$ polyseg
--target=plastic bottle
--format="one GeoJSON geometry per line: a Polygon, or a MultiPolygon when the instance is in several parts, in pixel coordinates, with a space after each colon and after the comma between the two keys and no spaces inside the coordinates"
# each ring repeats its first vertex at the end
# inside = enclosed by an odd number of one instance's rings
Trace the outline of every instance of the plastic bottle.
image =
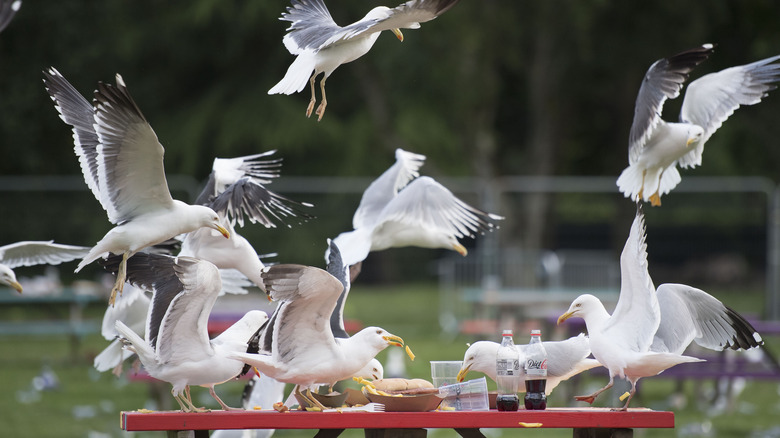
{"type": "Polygon", "coordinates": [[[519,399],[518,392],[522,378],[521,371],[519,353],[515,347],[512,336],[512,330],[504,330],[502,336],[502,341],[496,355],[496,372],[497,376],[496,380],[498,392],[496,402],[498,411],[517,411],[519,408],[519,399]]]}
{"type": "Polygon", "coordinates": [[[525,372],[525,381],[526,391],[524,401],[525,408],[528,410],[542,410],[546,409],[546,397],[547,361],[547,354],[541,341],[541,337],[540,330],[531,330],[531,338],[527,352],[524,366],[525,372]]]}

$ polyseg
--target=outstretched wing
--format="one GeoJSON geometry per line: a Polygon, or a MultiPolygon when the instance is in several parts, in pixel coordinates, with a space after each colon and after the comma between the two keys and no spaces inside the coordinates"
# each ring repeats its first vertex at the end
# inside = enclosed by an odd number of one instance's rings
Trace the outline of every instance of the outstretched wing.
{"type": "Polygon", "coordinates": [[[382,210],[410,181],[419,176],[419,169],[424,163],[426,156],[405,151],[399,148],[395,150],[396,162],[368,186],[364,193],[353,217],[353,229],[373,226],[382,210]]]}
{"type": "Polygon", "coordinates": [[[680,115],[681,121],[692,123],[701,126],[705,131],[695,150],[678,160],[683,167],[695,166],[701,164],[701,153],[705,143],[710,137],[734,111],[742,105],[752,105],[757,103],[771,91],[776,88],[776,84],[780,79],[780,64],[774,63],[780,59],[780,55],[745,65],[728,68],[718,72],[706,75],[694,81],[687,87],[680,115]]]}
{"type": "Polygon", "coordinates": [[[56,244],[52,241],[22,241],[0,247],[0,261],[11,269],[21,266],[31,266],[41,264],[46,264],[55,265],[65,262],[85,257],[91,248],[71,245],[56,244]]]}
{"type": "Polygon", "coordinates": [[[169,207],[173,201],[168,188],[163,166],[164,149],[153,130],[130,95],[121,76],[116,74],[116,86],[99,82],[95,95],[95,128],[100,144],[97,148],[98,178],[101,203],[107,211],[111,222],[117,224],[131,219],[144,212],[169,207]]]}
{"type": "Polygon", "coordinates": [[[713,44],[705,44],[699,47],[684,51],[671,57],[658,60],[649,68],[644,78],[636,100],[633,123],[629,135],[629,164],[633,164],[638,160],[643,148],[660,122],[662,109],[666,99],[679,97],[681,89],[689,74],[697,65],[706,60],[713,50],[713,44]]]}
{"type": "Polygon", "coordinates": [[[715,298],[701,290],[683,284],[663,284],[658,287],[657,293],[661,314],[661,321],[652,346],[652,351],[682,354],[692,341],[706,348],[720,351],[729,348],[735,350],[753,348],[763,344],[760,336],[749,322],[715,298]]]}

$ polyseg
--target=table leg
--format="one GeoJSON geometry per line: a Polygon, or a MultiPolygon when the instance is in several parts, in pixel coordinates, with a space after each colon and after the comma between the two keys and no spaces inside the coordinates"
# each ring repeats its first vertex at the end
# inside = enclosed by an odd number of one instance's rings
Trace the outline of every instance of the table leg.
{"type": "Polygon", "coordinates": [[[608,428],[575,428],[573,432],[573,438],[633,438],[633,429],[621,428],[616,428],[612,429],[608,428]]]}
{"type": "Polygon", "coordinates": [[[345,429],[320,429],[314,437],[315,438],[335,438],[339,436],[345,429]]]}
{"type": "Polygon", "coordinates": [[[454,430],[463,438],[485,438],[485,434],[482,434],[481,430],[477,428],[455,428],[454,430]]]}
{"type": "Polygon", "coordinates": [[[365,429],[365,437],[368,438],[426,438],[427,434],[427,429],[408,428],[410,429],[365,429]]]}
{"type": "Polygon", "coordinates": [[[168,438],[209,438],[209,431],[205,430],[175,431],[170,430],[166,432],[168,438]]]}

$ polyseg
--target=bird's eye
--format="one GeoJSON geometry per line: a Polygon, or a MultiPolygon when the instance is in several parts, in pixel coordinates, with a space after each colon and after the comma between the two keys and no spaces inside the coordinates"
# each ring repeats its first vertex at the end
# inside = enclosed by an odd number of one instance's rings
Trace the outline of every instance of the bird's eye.
{"type": "Polygon", "coordinates": [[[577,307],[581,307],[581,303],[578,303],[574,306],[577,307]]]}
{"type": "Polygon", "coordinates": [[[382,334],[382,330],[376,330],[376,334],[380,335],[382,334]]]}

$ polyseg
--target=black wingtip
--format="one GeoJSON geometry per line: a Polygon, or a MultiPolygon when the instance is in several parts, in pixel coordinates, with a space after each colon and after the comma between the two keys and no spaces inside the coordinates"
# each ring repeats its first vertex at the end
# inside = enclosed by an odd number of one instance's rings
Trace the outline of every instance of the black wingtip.
{"type": "Polygon", "coordinates": [[[747,320],[732,309],[726,306],[726,315],[730,318],[731,322],[730,325],[736,332],[731,342],[726,344],[725,348],[729,348],[733,350],[746,350],[764,345],[764,342],[757,330],[747,320]]]}

